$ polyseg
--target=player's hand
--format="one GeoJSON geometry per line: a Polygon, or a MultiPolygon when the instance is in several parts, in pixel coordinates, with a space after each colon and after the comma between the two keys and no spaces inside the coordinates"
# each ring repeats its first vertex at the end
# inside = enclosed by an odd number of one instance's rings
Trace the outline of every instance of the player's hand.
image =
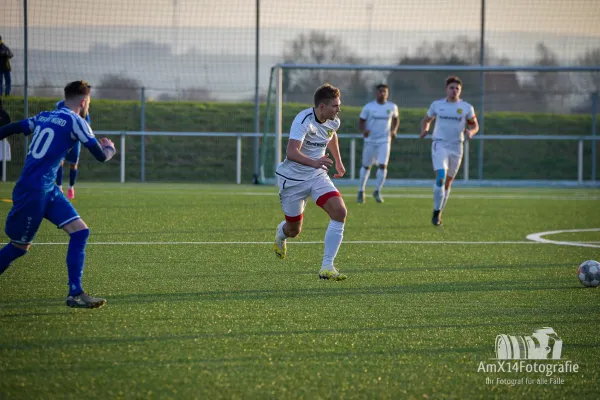
{"type": "Polygon", "coordinates": [[[110,139],[106,138],[99,138],[98,141],[102,148],[107,147],[111,147],[114,149],[116,149],[114,144],[110,139]]]}
{"type": "Polygon", "coordinates": [[[471,140],[474,135],[473,134],[471,130],[467,129],[466,129],[464,133],[464,135],[466,139],[467,140],[471,140]]]}
{"type": "Polygon", "coordinates": [[[423,130],[420,133],[420,138],[425,138],[427,136],[428,132],[429,131],[423,130]]]}
{"type": "Polygon", "coordinates": [[[344,175],[346,171],[344,166],[342,162],[336,163],[336,166],[335,166],[337,173],[332,176],[335,178],[342,178],[344,175]]]}
{"type": "Polygon", "coordinates": [[[370,134],[370,130],[366,130],[363,132],[363,135],[366,139],[370,134]]]}
{"type": "Polygon", "coordinates": [[[328,171],[328,170],[333,164],[333,160],[329,159],[329,154],[325,154],[324,156],[318,159],[314,160],[313,161],[313,167],[317,169],[322,169],[328,171]]]}

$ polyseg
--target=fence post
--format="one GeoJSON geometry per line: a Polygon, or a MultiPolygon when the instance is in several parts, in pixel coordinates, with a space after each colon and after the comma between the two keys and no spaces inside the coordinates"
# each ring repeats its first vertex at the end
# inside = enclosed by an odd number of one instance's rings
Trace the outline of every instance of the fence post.
{"type": "Polygon", "coordinates": [[[141,173],[140,180],[145,183],[145,129],[146,131],[145,122],[145,87],[141,87],[141,112],[140,119],[141,141],[141,152],[140,157],[141,161],[140,170],[140,175],[141,173]]]}
{"type": "MultiPolygon", "coordinates": [[[[597,120],[598,98],[598,92],[594,92],[591,97],[592,99],[592,131],[591,135],[596,137],[597,125],[597,120]]],[[[592,147],[592,151],[591,156],[592,160],[592,167],[591,180],[595,182],[596,180],[597,160],[597,156],[596,151],[598,142],[595,140],[591,140],[592,147]]]]}
{"type": "Polygon", "coordinates": [[[120,182],[123,183],[125,182],[125,138],[126,134],[125,132],[121,132],[120,137],[120,182]]]}
{"type": "Polygon", "coordinates": [[[578,165],[578,183],[583,183],[583,140],[579,140],[578,143],[577,163],[578,165]]]}
{"type": "Polygon", "coordinates": [[[350,169],[351,173],[350,174],[350,179],[354,180],[355,178],[355,168],[356,162],[355,157],[356,141],[355,137],[351,139],[350,148],[350,169]]]}
{"type": "Polygon", "coordinates": [[[283,81],[283,72],[281,67],[277,67],[275,71],[276,77],[276,87],[275,110],[275,136],[276,134],[275,143],[275,160],[274,171],[282,160],[282,103],[283,81]]]}
{"type": "MultiPolygon", "coordinates": [[[[2,182],[6,182],[6,178],[7,158],[9,148],[9,144],[6,138],[0,142],[1,143],[3,147],[2,152],[3,157],[2,158],[2,178],[1,176],[2,182]]],[[[27,151],[24,152],[27,153],[27,151]]]]}
{"type": "Polygon", "coordinates": [[[468,139],[464,144],[464,165],[463,169],[464,173],[464,180],[466,183],[469,179],[469,171],[470,159],[469,154],[470,142],[468,139]]]}
{"type": "Polygon", "coordinates": [[[240,134],[238,134],[236,140],[236,184],[241,184],[241,180],[242,160],[242,138],[240,134]]]}

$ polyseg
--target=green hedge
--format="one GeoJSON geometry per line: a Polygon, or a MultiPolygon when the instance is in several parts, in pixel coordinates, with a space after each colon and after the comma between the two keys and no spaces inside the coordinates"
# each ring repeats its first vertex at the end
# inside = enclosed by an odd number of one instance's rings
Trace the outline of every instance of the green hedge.
{"type": "MultiPolygon", "coordinates": [[[[235,181],[235,153],[236,143],[234,138],[147,137],[146,141],[146,181],[235,181]]],[[[490,179],[576,179],[576,159],[577,143],[565,141],[515,141],[486,141],[484,149],[484,177],[490,179]]],[[[248,103],[148,102],[145,106],[147,131],[198,132],[254,132],[254,104],[248,103]]],[[[554,135],[591,135],[592,120],[590,115],[567,115],[493,112],[485,115],[485,134],[554,135]]],[[[141,104],[136,101],[93,99],[91,107],[92,125],[95,130],[138,131],[141,126],[141,104]]],[[[389,168],[389,178],[431,178],[430,141],[402,140],[394,143],[389,168]]],[[[97,164],[87,152],[82,151],[80,174],[81,180],[119,180],[118,160],[103,164],[97,164]]],[[[126,179],[137,181],[140,177],[140,137],[128,137],[126,143],[126,179]]],[[[426,109],[402,109],[399,134],[418,134],[421,119],[426,109]]],[[[254,167],[254,142],[252,138],[243,139],[243,181],[251,182],[254,167]]],[[[343,106],[340,116],[342,123],[341,133],[356,133],[360,107],[343,106]]],[[[5,106],[14,121],[23,118],[23,98],[10,97],[5,100],[5,106]]],[[[57,99],[29,98],[29,115],[53,108],[57,99]]],[[[284,130],[288,128],[297,113],[308,106],[294,103],[284,105],[283,116],[284,130]]],[[[587,180],[591,175],[591,142],[586,142],[584,148],[584,176],[587,180]]],[[[470,176],[477,177],[477,155],[479,143],[475,143],[471,148],[470,176]]],[[[18,160],[24,153],[23,140],[13,140],[13,157],[18,160]]],[[[342,154],[347,160],[349,152],[349,141],[342,141],[342,154]]],[[[362,143],[359,139],[357,143],[357,168],[360,163],[362,143]]],[[[16,167],[9,170],[9,178],[16,179],[20,171],[16,167]]],[[[266,108],[263,104],[260,109],[262,124],[266,118],[266,108]]],[[[271,112],[270,130],[273,125],[273,113],[271,112]]]]}

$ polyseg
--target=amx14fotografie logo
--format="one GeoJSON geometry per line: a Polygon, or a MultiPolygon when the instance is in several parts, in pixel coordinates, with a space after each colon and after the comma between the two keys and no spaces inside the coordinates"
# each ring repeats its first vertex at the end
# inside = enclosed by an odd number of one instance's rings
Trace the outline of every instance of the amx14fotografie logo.
{"type": "Polygon", "coordinates": [[[564,384],[564,373],[578,373],[579,365],[567,360],[561,359],[563,347],[563,341],[551,327],[544,327],[534,330],[530,336],[500,334],[496,336],[495,347],[495,358],[491,358],[492,362],[481,361],[478,365],[477,372],[491,373],[496,374],[500,373],[535,374],[527,377],[523,376],[514,378],[496,377],[486,377],[486,384],[507,384],[511,385],[528,384],[564,384]],[[549,360],[544,362],[539,360],[549,360]]]}

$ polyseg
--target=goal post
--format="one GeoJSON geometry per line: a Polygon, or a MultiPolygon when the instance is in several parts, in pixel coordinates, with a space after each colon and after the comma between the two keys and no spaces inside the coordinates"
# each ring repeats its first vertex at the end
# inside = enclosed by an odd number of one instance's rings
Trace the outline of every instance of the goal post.
{"type": "MultiPolygon", "coordinates": [[[[576,135],[582,138],[584,146],[583,156],[588,158],[584,166],[595,180],[598,170],[596,159],[598,144],[595,120],[598,105],[590,101],[600,89],[592,84],[600,81],[600,66],[514,66],[504,65],[490,66],[468,65],[408,65],[276,64],[271,69],[267,101],[267,117],[263,126],[259,182],[274,183],[274,170],[285,156],[284,147],[291,121],[298,112],[310,106],[314,89],[327,81],[342,90],[342,102],[340,144],[343,158],[352,151],[356,153],[362,151],[362,140],[350,140],[350,136],[358,134],[358,116],[361,106],[374,98],[374,85],[385,82],[390,88],[390,100],[396,103],[400,110],[400,124],[399,139],[408,139],[419,132],[417,114],[422,118],[431,101],[444,97],[444,78],[451,75],[458,75],[463,81],[463,98],[474,106],[481,127],[474,143],[465,149],[465,162],[462,168],[466,178],[493,179],[498,178],[515,179],[508,159],[503,161],[507,165],[498,165],[490,154],[503,148],[516,148],[526,143],[523,152],[535,146],[536,140],[519,141],[525,136],[547,142],[551,135],[576,135]],[[567,127],[570,116],[582,123],[567,127]],[[498,139],[504,135],[514,135],[514,140],[508,141],[498,139]],[[362,92],[355,90],[358,85],[367,86],[362,92]],[[484,142],[490,146],[490,151],[482,149],[484,142]],[[562,125],[556,122],[562,117],[565,121],[562,125]],[[313,78],[314,85],[306,85],[313,78]],[[299,87],[298,82],[304,83],[304,87],[299,87]]],[[[391,159],[420,158],[420,162],[413,163],[423,170],[423,177],[410,174],[405,170],[389,167],[388,180],[424,179],[430,175],[430,154],[425,141],[413,140],[400,140],[400,150],[392,146],[391,159]]],[[[560,156],[562,148],[571,153],[571,140],[558,141],[558,137],[547,145],[546,154],[539,154],[540,161],[547,162],[550,155],[560,156]]],[[[538,177],[542,180],[564,179],[562,174],[538,177]]],[[[527,155],[515,155],[515,160],[527,155]]],[[[347,179],[355,175],[348,172],[347,179]]]]}

